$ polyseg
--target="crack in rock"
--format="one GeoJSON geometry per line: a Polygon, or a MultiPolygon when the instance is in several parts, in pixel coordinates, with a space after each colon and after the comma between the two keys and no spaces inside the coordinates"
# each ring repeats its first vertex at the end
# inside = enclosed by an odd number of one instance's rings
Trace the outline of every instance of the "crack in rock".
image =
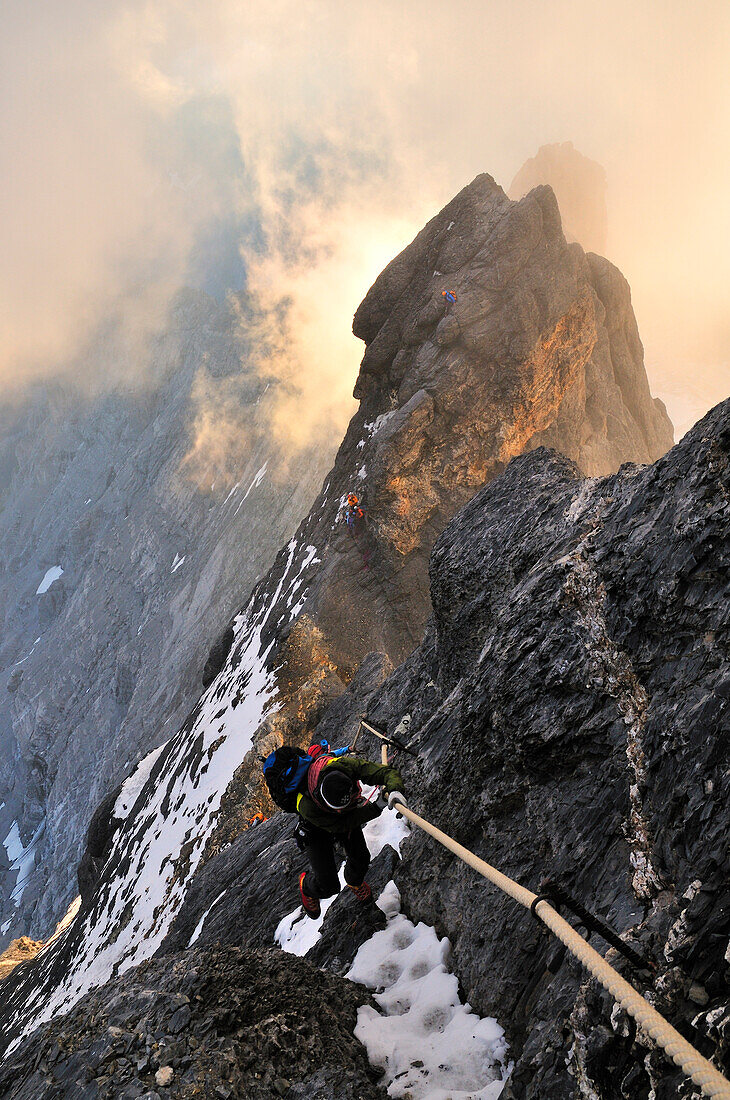
{"type": "Polygon", "coordinates": [[[638,678],[628,654],[619,648],[609,635],[603,612],[606,593],[603,582],[582,555],[580,546],[568,559],[571,569],[563,587],[563,594],[574,609],[575,619],[586,635],[586,648],[599,674],[591,679],[614,699],[627,729],[626,756],[633,779],[629,786],[629,815],[623,829],[630,848],[630,861],[633,868],[632,886],[638,899],[651,901],[654,895],[665,887],[652,862],[649,828],[643,808],[643,794],[646,788],[646,763],[643,747],[643,736],[649,703],[648,694],[638,678]]]}

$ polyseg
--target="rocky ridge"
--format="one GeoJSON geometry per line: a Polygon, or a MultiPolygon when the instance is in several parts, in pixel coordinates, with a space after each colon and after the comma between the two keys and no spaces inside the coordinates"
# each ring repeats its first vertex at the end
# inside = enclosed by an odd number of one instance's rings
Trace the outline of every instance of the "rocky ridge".
{"type": "MultiPolygon", "coordinates": [[[[609,923],[652,963],[653,972],[637,971],[611,948],[607,957],[705,1054],[730,1071],[730,910],[727,813],[730,718],[730,636],[727,629],[730,497],[730,400],[707,416],[678,446],[652,467],[627,466],[607,479],[585,479],[565,457],[544,449],[517,459],[458,514],[434,546],[430,571],[434,613],[421,646],[373,692],[351,684],[337,706],[407,738],[418,759],[398,754],[412,806],[465,845],[534,891],[551,878],[609,923]]],[[[482,1015],[494,1015],[507,1031],[516,1065],[502,1095],[517,1098],[644,1100],[688,1096],[686,1080],[568,955],[555,971],[556,944],[537,922],[423,834],[413,831],[397,864],[384,851],[370,870],[376,891],[392,873],[411,921],[423,921],[451,939],[454,965],[469,1002],[482,1015]]],[[[213,857],[196,877],[160,952],[180,953],[197,926],[200,944],[229,943],[244,947],[270,940],[279,921],[295,906],[299,860],[286,815],[279,814],[213,857]],[[208,913],[213,889],[225,894],[208,913]]],[[[308,959],[339,974],[346,973],[360,944],[378,927],[361,918],[349,897],[338,898],[308,959]]]]}
{"type": "Polygon", "coordinates": [[[243,951],[226,946],[201,950],[193,948],[181,958],[147,962],[117,984],[111,997],[107,988],[90,995],[81,1006],[34,1037],[0,1066],[0,1097],[17,1100],[49,1100],[62,1096],[67,1100],[191,1100],[202,1097],[219,1100],[245,1096],[251,1100],[311,1100],[384,1100],[387,1095],[377,1084],[378,1077],[353,1034],[358,1007],[370,999],[361,988],[276,951],[243,951]]]}
{"type": "MultiPolygon", "coordinates": [[[[423,670],[424,653],[434,653],[433,631],[393,676],[390,671],[421,639],[430,609],[426,569],[432,546],[452,516],[486,482],[502,473],[513,456],[555,442],[591,475],[603,475],[624,459],[652,461],[670,445],[672,432],[665,414],[649,393],[627,286],[613,266],[565,243],[554,197],[546,187],[513,204],[488,176],[482,176],[455,198],[382,274],[355,317],[355,331],[368,344],[356,390],[361,402],[318,500],[238,619],[224,664],[178,734],[130,777],[123,815],[117,803],[99,816],[103,843],[82,912],[59,944],[7,984],[3,1024],[8,1038],[62,1011],[111,975],[122,974],[166,944],[196,896],[207,911],[214,901],[204,884],[210,867],[251,885],[262,876],[252,846],[274,839],[283,846],[274,882],[289,882],[281,896],[270,900],[265,928],[282,906],[292,907],[295,887],[280,818],[239,837],[235,806],[258,796],[253,778],[259,753],[283,738],[354,729],[365,708],[390,723],[378,700],[398,698],[399,722],[407,710],[410,672],[414,671],[422,707],[438,701],[438,669],[423,670]],[[352,535],[338,520],[344,495],[355,487],[364,500],[368,522],[352,535]],[[458,303],[447,312],[440,291],[455,289],[458,303]],[[235,860],[248,851],[251,873],[245,875],[235,860]],[[25,1006],[31,988],[38,999],[32,1016],[25,1006]]],[[[230,911],[224,898],[212,910],[211,921],[230,911]]],[[[524,559],[517,550],[511,576],[519,576],[524,559]]],[[[540,464],[544,451],[519,461],[540,464]]],[[[337,959],[347,956],[347,943],[340,943],[337,959]]]]}

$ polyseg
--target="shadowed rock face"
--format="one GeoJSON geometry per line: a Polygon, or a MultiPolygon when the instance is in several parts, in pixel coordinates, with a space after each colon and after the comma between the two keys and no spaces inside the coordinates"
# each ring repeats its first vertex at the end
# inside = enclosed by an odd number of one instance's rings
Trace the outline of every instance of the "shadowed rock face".
{"type": "MultiPolygon", "coordinates": [[[[410,744],[422,754],[420,768],[404,760],[413,805],[467,846],[533,890],[549,875],[610,922],[658,965],[654,980],[627,972],[666,1015],[729,1068],[726,946],[730,930],[727,798],[730,719],[730,654],[728,628],[730,541],[730,405],[729,401],[709,414],[677,447],[651,468],[628,466],[609,478],[586,482],[565,458],[543,450],[518,459],[459,514],[437,542],[430,562],[434,620],[421,647],[387,682],[370,706],[371,718],[390,729],[408,713],[410,744]]],[[[667,1060],[639,1041],[621,1013],[568,961],[554,978],[545,967],[554,946],[529,915],[489,886],[476,887],[473,873],[421,834],[414,835],[395,878],[411,916],[434,924],[452,938],[456,971],[472,1004],[498,1017],[510,1034],[517,1063],[507,1097],[630,1097],[679,1096],[682,1079],[667,1060]]]]}
{"type": "MultiPolygon", "coordinates": [[[[189,881],[229,855],[246,809],[260,798],[260,756],[286,738],[303,743],[317,730],[349,734],[397,665],[421,642],[430,610],[427,563],[434,543],[458,509],[520,454],[549,439],[595,476],[627,460],[650,461],[669,447],[672,432],[663,410],[649,395],[627,287],[615,268],[565,243],[553,193],[541,187],[518,203],[510,202],[489,176],[480,176],[445,208],[381,275],[356,314],[354,330],[367,344],[356,390],[361,402],[314,506],[235,622],[232,645],[222,644],[222,666],[180,731],[170,738],[123,819],[96,820],[95,835],[104,838],[102,861],[78,919],[60,944],[42,956],[34,971],[9,981],[4,1019],[8,1036],[39,1017],[72,1005],[92,985],[145,959],[162,945],[183,905],[189,881]],[[343,501],[353,489],[365,504],[366,520],[350,532],[341,520],[343,501]],[[440,291],[453,289],[458,301],[447,311],[440,291]],[[41,991],[31,1014],[26,1005],[33,984],[41,991]]],[[[432,675],[418,672],[422,707],[435,698],[432,675]]],[[[257,842],[266,824],[235,843],[237,851],[257,842]]],[[[565,459],[574,483],[581,476],[565,459]]],[[[402,666],[417,668],[419,656],[402,666]]]]}

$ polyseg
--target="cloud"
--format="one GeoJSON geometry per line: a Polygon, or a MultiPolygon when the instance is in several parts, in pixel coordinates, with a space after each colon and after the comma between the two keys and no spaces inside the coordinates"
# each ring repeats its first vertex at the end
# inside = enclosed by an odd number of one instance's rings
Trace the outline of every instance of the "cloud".
{"type": "Polygon", "coordinates": [[[202,365],[194,378],[191,394],[192,421],[191,426],[191,445],[180,466],[180,473],[202,492],[229,490],[236,482],[251,440],[251,425],[247,415],[248,409],[241,401],[235,378],[216,379],[206,372],[202,365]]]}
{"type": "MultiPolygon", "coordinates": [[[[294,448],[321,432],[339,433],[352,405],[349,396],[362,349],[349,332],[352,313],[381,267],[455,191],[484,169],[506,186],[525,159],[547,142],[568,140],[607,168],[610,254],[630,280],[654,385],[691,376],[704,401],[726,385],[730,219],[725,161],[730,129],[725,63],[730,47],[730,8],[721,0],[690,6],[654,0],[617,0],[598,6],[567,0],[469,0],[342,4],[333,0],[277,0],[258,6],[223,0],[197,5],[171,0],[113,0],[101,6],[82,0],[42,0],[4,7],[0,51],[0,146],[3,150],[0,385],[52,373],[87,347],[95,328],[113,315],[141,334],[164,325],[165,308],[178,285],[192,280],[220,294],[226,279],[244,286],[276,328],[260,367],[281,382],[273,421],[276,432],[294,448]]],[[[144,374],[143,337],[137,358],[144,374]]]]}
{"type": "Polygon", "coordinates": [[[149,286],[155,285],[153,296],[179,280],[190,238],[183,207],[151,149],[152,130],[149,115],[114,67],[107,38],[109,27],[92,4],[64,4],[41,3],[7,5],[3,13],[0,110],[0,146],[3,150],[2,195],[0,228],[3,250],[0,271],[0,310],[3,338],[0,348],[0,383],[54,371],[79,349],[95,324],[106,318],[125,300],[144,300],[144,312],[150,312],[149,286]]]}

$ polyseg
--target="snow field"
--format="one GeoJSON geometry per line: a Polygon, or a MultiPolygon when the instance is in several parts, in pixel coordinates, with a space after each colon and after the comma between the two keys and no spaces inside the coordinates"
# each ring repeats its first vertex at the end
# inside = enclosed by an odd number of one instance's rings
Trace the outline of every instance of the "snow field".
{"type": "Polygon", "coordinates": [[[238,765],[251,747],[256,730],[277,705],[275,675],[267,664],[276,639],[263,643],[264,628],[293,617],[292,611],[278,607],[280,597],[286,602],[296,584],[300,599],[301,578],[316,560],[315,547],[299,547],[293,538],[287,546],[287,560],[275,591],[257,608],[255,601],[234,623],[235,641],[224,667],[203,695],[188,723],[167,743],[145,757],[125,783],[114,810],[123,818],[115,835],[93,906],[75,926],[76,940],[64,978],[56,985],[40,982],[22,1004],[18,1003],[14,1023],[19,1032],[9,1052],[34,1028],[73,1006],[88,990],[105,982],[114,970],[121,975],[156,952],[176,914],[215,824],[220,802],[238,765]],[[152,774],[159,755],[160,769],[153,782],[152,774]]]}
{"type": "Polygon", "coordinates": [[[480,1018],[460,1001],[457,977],[449,972],[450,943],[447,938],[439,939],[433,928],[422,923],[415,925],[400,912],[400,894],[391,880],[377,902],[389,921],[385,930],[376,933],[359,949],[347,978],[376,991],[374,998],[384,1011],[382,1015],[368,1005],[359,1009],[355,1035],[366,1048],[370,1062],[385,1069],[389,1096],[411,1100],[496,1100],[502,1091],[507,1049],[503,1030],[493,1018],[480,1018]]]}

